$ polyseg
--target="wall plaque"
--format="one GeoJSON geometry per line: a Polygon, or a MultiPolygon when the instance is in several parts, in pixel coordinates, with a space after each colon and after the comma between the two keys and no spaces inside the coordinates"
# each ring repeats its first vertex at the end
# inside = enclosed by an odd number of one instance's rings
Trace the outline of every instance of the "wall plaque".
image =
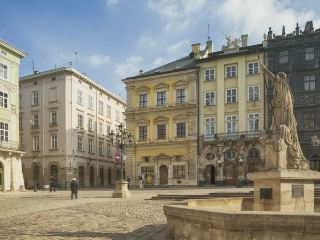
{"type": "Polygon", "coordinates": [[[261,188],[260,191],[260,199],[272,199],[272,188],[261,188]]]}
{"type": "Polygon", "coordinates": [[[304,197],[304,185],[302,184],[298,185],[292,185],[292,198],[299,198],[304,197]]]}

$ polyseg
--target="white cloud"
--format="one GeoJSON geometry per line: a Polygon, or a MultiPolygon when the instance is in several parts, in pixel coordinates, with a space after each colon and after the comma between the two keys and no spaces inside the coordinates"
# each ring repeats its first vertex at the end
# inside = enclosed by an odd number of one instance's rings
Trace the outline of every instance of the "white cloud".
{"type": "Polygon", "coordinates": [[[177,52],[181,50],[185,47],[189,46],[190,44],[188,40],[183,40],[181,41],[180,41],[172,45],[171,45],[166,49],[168,53],[170,53],[177,52]]]}
{"type": "Polygon", "coordinates": [[[137,47],[144,48],[150,48],[148,49],[155,47],[156,45],[156,41],[148,34],[141,34],[138,39],[137,42],[137,47]]]}
{"type": "Polygon", "coordinates": [[[118,4],[119,2],[119,0],[106,0],[106,4],[110,7],[112,7],[118,4]]]}
{"type": "Polygon", "coordinates": [[[108,56],[106,56],[98,54],[94,54],[90,56],[89,56],[87,60],[89,64],[96,67],[104,65],[109,63],[110,61],[110,57],[108,56]]]}
{"type": "Polygon", "coordinates": [[[174,30],[180,32],[185,30],[189,28],[192,23],[196,22],[197,13],[201,11],[207,4],[207,0],[148,0],[148,6],[151,10],[155,11],[158,15],[164,19],[165,23],[165,30],[169,31],[174,30]],[[189,20],[192,19],[192,21],[189,20]]]}
{"type": "Polygon", "coordinates": [[[153,62],[153,66],[155,67],[158,67],[167,63],[168,63],[168,61],[161,57],[156,58],[153,62]]]}
{"type": "Polygon", "coordinates": [[[220,21],[228,31],[227,33],[235,33],[239,35],[234,37],[239,37],[240,34],[247,33],[249,34],[249,40],[253,38],[256,41],[261,42],[263,38],[263,34],[267,32],[270,25],[276,34],[281,34],[282,25],[285,25],[287,34],[293,31],[298,21],[303,29],[303,25],[306,21],[314,19],[316,23],[320,21],[316,18],[315,11],[290,8],[291,0],[282,1],[274,0],[263,1],[251,0],[225,0],[215,11],[220,21]]]}
{"type": "Polygon", "coordinates": [[[131,56],[126,59],[126,63],[123,64],[119,64],[115,66],[115,71],[118,76],[123,79],[124,78],[137,75],[138,74],[140,69],[139,68],[138,64],[142,61],[142,57],[140,56],[131,56]]]}

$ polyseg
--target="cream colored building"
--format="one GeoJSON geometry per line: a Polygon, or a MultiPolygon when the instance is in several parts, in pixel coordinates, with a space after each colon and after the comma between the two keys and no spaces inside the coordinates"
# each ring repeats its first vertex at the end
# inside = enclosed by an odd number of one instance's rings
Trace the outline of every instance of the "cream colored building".
{"type": "Polygon", "coordinates": [[[63,67],[43,72],[36,72],[32,75],[20,78],[20,99],[21,139],[26,153],[23,158],[23,170],[27,187],[34,186],[34,177],[39,188],[49,184],[50,175],[54,177],[57,186],[62,188],[69,187],[70,180],[74,177],[78,177],[81,187],[106,186],[115,183],[116,169],[114,162],[114,156],[117,150],[112,147],[109,136],[109,132],[116,129],[117,125],[124,121],[123,114],[127,104],[119,98],[91,80],[85,75],[72,68],[63,67]]]}
{"type": "Polygon", "coordinates": [[[200,49],[200,44],[193,44],[193,50],[197,59],[197,66],[199,70],[199,181],[200,184],[229,184],[233,185],[241,182],[245,182],[247,173],[261,166],[264,157],[259,138],[264,130],[265,122],[265,110],[264,106],[265,90],[264,79],[260,71],[259,61],[259,57],[264,61],[264,52],[262,44],[247,46],[248,35],[241,35],[242,46],[239,46],[239,40],[233,41],[229,39],[226,46],[223,46],[222,50],[213,52],[206,55],[200,49]]]}
{"type": "Polygon", "coordinates": [[[146,185],[197,185],[197,90],[197,73],[194,60],[192,54],[157,68],[130,78],[123,80],[126,85],[127,93],[127,101],[128,107],[125,113],[128,131],[132,132],[134,136],[135,144],[127,148],[126,155],[126,172],[133,182],[137,183],[139,178],[143,178],[146,185]]]}
{"type": "Polygon", "coordinates": [[[24,189],[24,182],[22,173],[21,160],[23,153],[20,146],[19,139],[19,69],[20,59],[26,56],[26,54],[8,43],[0,39],[0,191],[15,190],[24,189]]]}

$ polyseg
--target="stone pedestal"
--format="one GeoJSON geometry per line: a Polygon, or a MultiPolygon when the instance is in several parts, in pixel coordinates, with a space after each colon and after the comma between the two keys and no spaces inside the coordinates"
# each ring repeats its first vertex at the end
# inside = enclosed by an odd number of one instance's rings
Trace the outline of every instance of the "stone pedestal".
{"type": "Polygon", "coordinates": [[[120,180],[116,182],[116,189],[113,193],[112,197],[115,198],[127,198],[131,196],[131,194],[128,189],[128,182],[125,180],[120,180]]]}
{"type": "Polygon", "coordinates": [[[276,169],[272,170],[250,173],[248,176],[254,183],[254,211],[269,211],[292,212],[314,212],[314,181],[320,179],[320,172],[310,170],[292,169],[276,169]]]}

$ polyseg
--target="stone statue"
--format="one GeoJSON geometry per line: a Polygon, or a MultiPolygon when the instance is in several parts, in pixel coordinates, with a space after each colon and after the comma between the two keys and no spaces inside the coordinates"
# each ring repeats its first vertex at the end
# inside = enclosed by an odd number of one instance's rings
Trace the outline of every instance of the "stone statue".
{"type": "Polygon", "coordinates": [[[274,137],[274,150],[278,152],[282,150],[283,142],[287,145],[286,167],[292,169],[308,169],[310,168],[308,160],[305,157],[301,149],[299,141],[296,127],[297,123],[293,111],[293,96],[290,87],[287,82],[287,77],[286,73],[282,72],[279,73],[275,76],[260,60],[260,65],[263,73],[265,73],[270,80],[273,86],[273,96],[272,100],[273,114],[272,122],[271,131],[274,137]]]}
{"type": "Polygon", "coordinates": [[[223,45],[222,49],[224,50],[227,49],[231,49],[239,47],[239,45],[241,41],[242,40],[238,39],[232,40],[230,35],[226,35],[225,33],[225,37],[227,41],[227,45],[223,45]]]}

